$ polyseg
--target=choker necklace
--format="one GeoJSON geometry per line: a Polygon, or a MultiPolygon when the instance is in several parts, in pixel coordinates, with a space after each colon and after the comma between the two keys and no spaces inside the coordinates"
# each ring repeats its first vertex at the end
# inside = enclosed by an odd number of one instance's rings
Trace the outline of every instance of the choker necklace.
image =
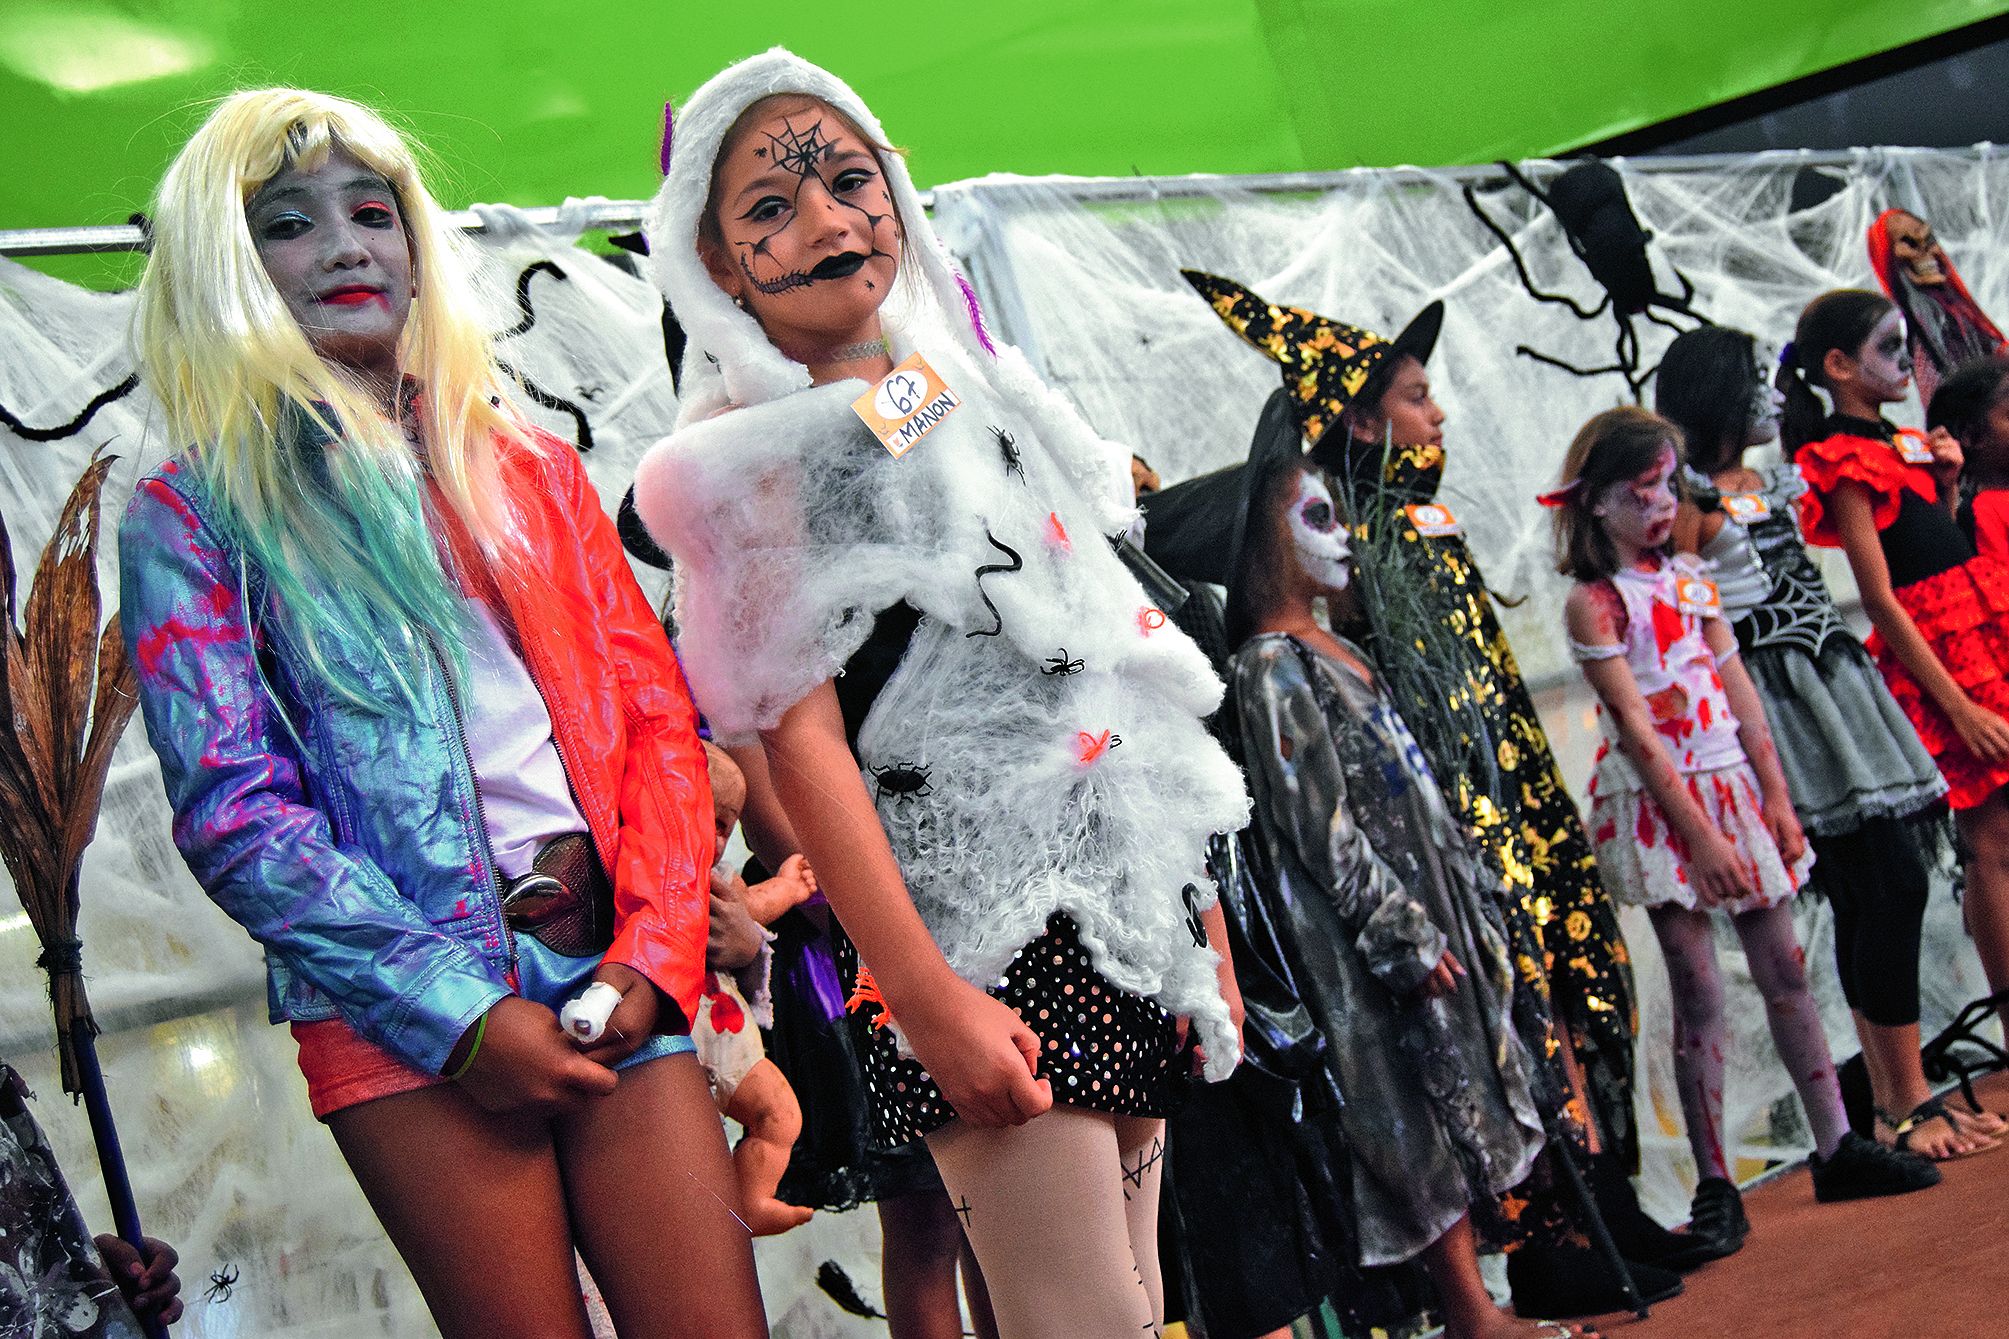
{"type": "Polygon", "coordinates": [[[835,364],[860,362],[889,354],[889,346],[884,335],[872,339],[839,346],[811,351],[806,354],[788,353],[792,358],[805,364],[835,364]]]}

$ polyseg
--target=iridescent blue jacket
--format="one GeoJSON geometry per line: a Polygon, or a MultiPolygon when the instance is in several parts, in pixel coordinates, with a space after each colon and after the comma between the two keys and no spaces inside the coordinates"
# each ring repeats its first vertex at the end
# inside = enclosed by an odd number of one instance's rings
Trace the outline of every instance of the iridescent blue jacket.
{"type": "MultiPolygon", "coordinates": [[[[122,628],[175,819],[174,838],[201,886],[265,947],[272,1021],[345,1018],[361,1035],[420,1069],[438,1073],[465,1030],[510,990],[514,938],[502,923],[496,879],[451,672],[439,647],[423,645],[403,663],[418,700],[406,706],[375,647],[329,647],[389,708],[360,708],[292,665],[259,624],[259,577],[224,539],[193,473],[171,462],[141,482],[121,526],[122,628]]],[[[540,570],[527,592],[502,582],[527,667],[548,703],[561,760],[615,890],[616,939],[605,960],[632,965],[693,1017],[702,976],[714,829],[708,779],[683,678],[572,450],[505,453],[504,469],[540,570]]]]}

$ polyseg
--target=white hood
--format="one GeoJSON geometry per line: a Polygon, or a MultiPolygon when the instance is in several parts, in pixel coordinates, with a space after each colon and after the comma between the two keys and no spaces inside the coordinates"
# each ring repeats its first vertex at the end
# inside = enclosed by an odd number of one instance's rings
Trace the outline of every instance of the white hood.
{"type": "MultiPolygon", "coordinates": [[[[751,315],[737,306],[708,273],[696,251],[701,216],[709,196],[714,164],[724,138],[746,107],[770,95],[792,93],[814,96],[847,115],[873,142],[890,143],[878,120],[847,83],[778,46],[727,68],[703,84],[675,113],[666,178],[650,206],[644,225],[655,281],[688,336],[683,373],[683,423],[704,416],[726,402],[750,407],[810,386],[808,369],[776,349],[751,315]],[[715,383],[723,377],[722,398],[715,383]]],[[[931,226],[904,162],[898,155],[880,155],[904,232],[903,282],[917,282],[924,299],[912,321],[937,323],[972,353],[989,354],[975,304],[931,226]]]]}

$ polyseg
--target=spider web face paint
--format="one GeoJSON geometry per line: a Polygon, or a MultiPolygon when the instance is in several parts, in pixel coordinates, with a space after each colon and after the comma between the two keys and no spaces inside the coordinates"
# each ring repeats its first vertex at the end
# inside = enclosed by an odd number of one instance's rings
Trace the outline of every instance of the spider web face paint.
{"type": "Polygon", "coordinates": [[[728,166],[749,184],[780,175],[792,180],[763,191],[746,206],[753,193],[742,186],[738,202],[722,213],[721,225],[738,269],[755,294],[765,298],[792,297],[820,285],[834,285],[859,275],[858,290],[867,296],[861,311],[846,316],[857,320],[876,308],[898,263],[898,231],[886,177],[870,147],[842,125],[796,112],[756,125],[749,147],[728,166]],[[830,250],[833,230],[850,234],[837,240],[841,249],[830,250]]]}

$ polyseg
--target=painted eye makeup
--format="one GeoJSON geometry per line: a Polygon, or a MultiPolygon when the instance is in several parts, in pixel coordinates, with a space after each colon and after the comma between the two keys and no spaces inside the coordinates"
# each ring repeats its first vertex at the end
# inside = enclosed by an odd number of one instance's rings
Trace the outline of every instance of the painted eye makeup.
{"type": "Polygon", "coordinates": [[[763,197],[740,216],[743,221],[758,223],[771,222],[789,207],[787,201],[778,196],[763,197]]]}
{"type": "Polygon", "coordinates": [[[266,240],[280,241],[299,236],[312,227],[312,221],[307,215],[296,210],[287,210],[265,218],[259,225],[259,235],[266,240]]]}
{"type": "Polygon", "coordinates": [[[397,219],[395,210],[387,203],[376,200],[371,200],[355,207],[350,216],[353,220],[365,226],[388,229],[395,226],[397,219]]]}
{"type": "Polygon", "coordinates": [[[1319,532],[1329,532],[1335,527],[1335,519],[1332,506],[1328,501],[1320,498],[1314,498],[1307,501],[1300,510],[1300,517],[1307,528],[1319,532]]]}

